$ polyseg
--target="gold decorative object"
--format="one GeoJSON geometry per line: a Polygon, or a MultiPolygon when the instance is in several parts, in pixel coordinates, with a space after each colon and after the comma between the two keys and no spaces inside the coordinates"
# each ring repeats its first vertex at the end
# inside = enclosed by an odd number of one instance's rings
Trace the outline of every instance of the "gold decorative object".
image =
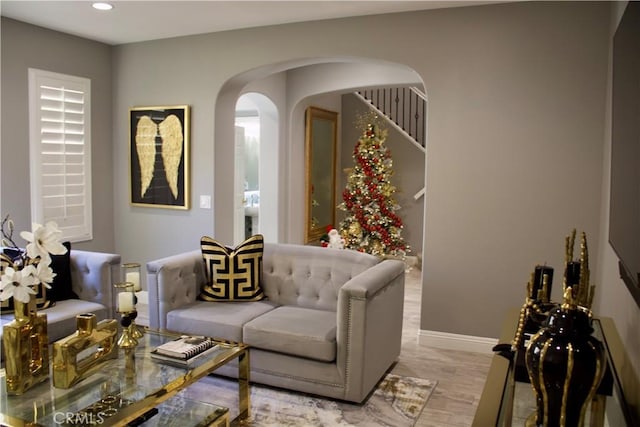
{"type": "Polygon", "coordinates": [[[511,344],[511,351],[516,351],[522,347],[524,343],[525,330],[533,328],[537,331],[548,312],[554,305],[550,300],[550,290],[553,273],[553,269],[545,265],[543,266],[536,266],[535,271],[531,273],[530,279],[527,285],[527,295],[520,311],[519,320],[516,332],[511,344]]]}
{"type": "Polygon", "coordinates": [[[131,319],[131,323],[128,327],[130,335],[136,339],[142,338],[144,334],[140,328],[135,323],[135,319],[137,316],[137,308],[135,307],[137,303],[137,296],[134,294],[142,290],[141,283],[141,274],[140,269],[141,265],[138,263],[125,263],[121,265],[122,273],[122,279],[126,291],[133,292],[133,299],[134,309],[128,313],[128,317],[131,319]],[[131,288],[127,287],[131,284],[131,288]]]}
{"type": "Polygon", "coordinates": [[[46,380],[49,375],[49,361],[47,319],[46,314],[37,314],[34,297],[27,304],[14,298],[14,305],[15,319],[9,323],[3,326],[3,333],[2,342],[5,355],[6,387],[7,393],[13,395],[20,395],[35,385],[46,380]]]}
{"type": "Polygon", "coordinates": [[[565,266],[564,291],[570,288],[572,292],[565,296],[565,304],[568,304],[579,307],[590,312],[595,292],[595,285],[590,285],[590,275],[588,251],[586,236],[585,232],[581,232],[580,247],[580,254],[579,261],[573,261],[574,246],[576,231],[574,228],[571,235],[566,237],[566,253],[565,266]]]}
{"type": "Polygon", "coordinates": [[[138,345],[138,339],[142,336],[142,332],[137,327],[134,321],[137,316],[136,306],[136,297],[133,283],[129,282],[122,282],[114,284],[116,291],[116,310],[121,316],[120,323],[122,327],[122,333],[117,342],[118,346],[123,349],[134,348],[138,345]]]}
{"type": "Polygon", "coordinates": [[[95,314],[88,313],[76,316],[77,331],[73,334],[54,343],[53,348],[53,383],[56,388],[68,388],[97,371],[104,362],[117,357],[116,339],[118,328],[117,321],[113,319],[97,322],[95,314]]]}
{"type": "Polygon", "coordinates": [[[593,336],[591,304],[593,300],[595,286],[590,286],[589,282],[590,276],[586,235],[583,231],[581,235],[579,260],[574,262],[573,257],[576,230],[566,237],[565,255],[565,266],[563,286],[563,302],[554,306],[546,315],[546,319],[541,328],[532,336],[525,353],[525,363],[536,398],[536,410],[525,422],[525,426],[555,426],[576,427],[583,426],[588,405],[592,402],[606,368],[606,361],[603,344],[593,336]]]}
{"type": "Polygon", "coordinates": [[[31,232],[24,231],[19,234],[27,243],[26,248],[19,247],[13,238],[14,224],[7,214],[0,223],[1,245],[8,247],[0,251],[0,302],[13,299],[15,320],[3,327],[3,347],[5,354],[6,375],[5,379],[7,394],[21,394],[32,386],[47,379],[49,374],[47,315],[37,313],[36,299],[40,292],[42,297],[46,297],[46,288],[49,288],[54,276],[51,266],[51,254],[60,255],[67,253],[67,248],[58,240],[62,233],[51,220],[44,225],[34,224],[31,232]]]}

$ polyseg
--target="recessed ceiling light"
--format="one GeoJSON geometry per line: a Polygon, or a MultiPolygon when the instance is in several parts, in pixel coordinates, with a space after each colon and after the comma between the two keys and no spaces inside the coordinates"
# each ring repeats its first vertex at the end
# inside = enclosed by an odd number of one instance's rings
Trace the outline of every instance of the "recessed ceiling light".
{"type": "Polygon", "coordinates": [[[92,7],[98,10],[107,11],[113,9],[113,5],[109,3],[103,2],[97,2],[92,4],[92,7]]]}

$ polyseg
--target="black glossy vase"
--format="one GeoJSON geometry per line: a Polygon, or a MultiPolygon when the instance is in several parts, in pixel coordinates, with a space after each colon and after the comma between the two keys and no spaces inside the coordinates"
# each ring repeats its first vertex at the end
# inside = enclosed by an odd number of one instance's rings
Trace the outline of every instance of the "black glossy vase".
{"type": "Polygon", "coordinates": [[[606,368],[603,344],[592,336],[591,318],[588,311],[577,307],[563,305],[550,311],[549,316],[543,327],[532,339],[526,351],[526,367],[535,392],[537,409],[527,422],[527,426],[564,427],[575,427],[584,425],[585,412],[596,391],[606,368]]]}

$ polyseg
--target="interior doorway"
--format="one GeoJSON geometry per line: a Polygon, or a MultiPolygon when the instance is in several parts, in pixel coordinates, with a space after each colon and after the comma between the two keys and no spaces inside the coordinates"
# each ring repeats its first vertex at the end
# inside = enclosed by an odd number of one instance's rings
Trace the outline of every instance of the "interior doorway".
{"type": "Polygon", "coordinates": [[[271,167],[277,159],[278,145],[278,113],[276,105],[265,95],[255,92],[249,92],[240,96],[236,102],[235,115],[235,154],[234,189],[235,193],[234,220],[234,243],[237,245],[252,235],[261,234],[265,237],[265,241],[277,242],[278,225],[277,216],[278,184],[277,168],[271,167]]]}
{"type": "MultiPolygon", "coordinates": [[[[241,236],[241,232],[235,239],[235,225],[244,197],[239,197],[230,178],[237,176],[235,169],[235,113],[237,100],[244,95],[257,95],[251,100],[257,104],[261,120],[261,135],[272,135],[275,139],[270,146],[262,138],[260,142],[260,203],[258,209],[259,220],[258,229],[267,241],[283,243],[303,243],[305,214],[304,195],[305,164],[304,159],[304,113],[307,99],[324,94],[344,93],[361,88],[391,85],[414,85],[425,87],[423,80],[415,71],[405,65],[363,58],[315,58],[295,59],[275,64],[267,64],[235,75],[223,85],[216,100],[214,138],[216,142],[214,160],[214,228],[216,236],[228,242],[237,241],[241,236]],[[272,132],[263,130],[265,121],[272,127],[272,132]],[[270,175],[270,185],[265,184],[265,173],[270,175]]],[[[240,180],[240,184],[244,185],[244,173],[240,180]]],[[[426,169],[417,172],[426,175],[426,169]]]]}

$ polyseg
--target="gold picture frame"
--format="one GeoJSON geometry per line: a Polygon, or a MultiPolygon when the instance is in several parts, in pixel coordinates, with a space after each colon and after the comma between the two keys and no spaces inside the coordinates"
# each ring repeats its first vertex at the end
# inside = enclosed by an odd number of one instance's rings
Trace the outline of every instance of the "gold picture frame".
{"type": "Polygon", "coordinates": [[[130,109],[130,201],[132,205],[137,206],[188,210],[190,206],[190,107],[186,105],[171,106],[134,107],[130,109]]]}

